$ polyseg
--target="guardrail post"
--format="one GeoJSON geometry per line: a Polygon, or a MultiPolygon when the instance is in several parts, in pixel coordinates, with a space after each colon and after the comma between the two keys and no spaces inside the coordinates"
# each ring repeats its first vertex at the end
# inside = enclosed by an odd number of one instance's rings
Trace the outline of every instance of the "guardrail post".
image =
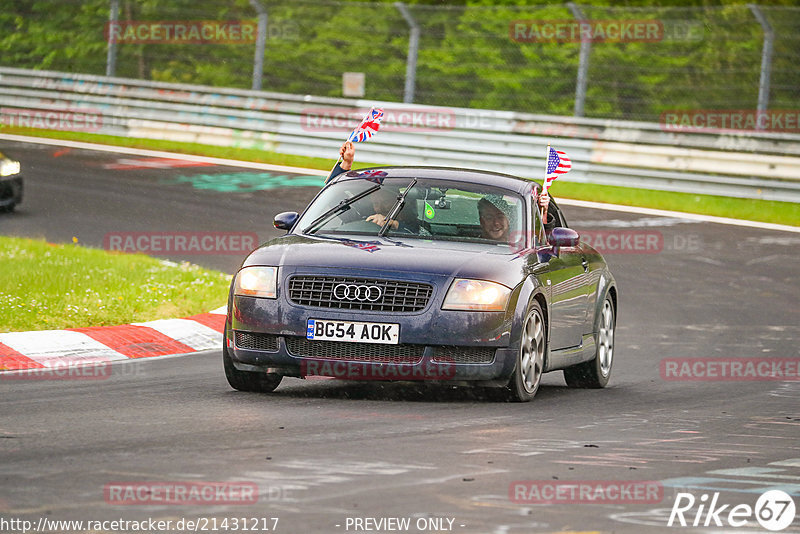
{"type": "Polygon", "coordinates": [[[112,38],[112,31],[118,21],[119,7],[119,0],[110,0],[110,8],[108,32],[107,43],[108,47],[107,52],[106,76],[111,77],[115,75],[116,65],[117,45],[116,40],[112,38]]]}
{"type": "Polygon", "coordinates": [[[411,14],[406,5],[399,1],[394,4],[403,16],[410,28],[409,45],[407,60],[404,95],[403,103],[412,103],[414,99],[416,70],[420,32],[420,28],[416,21],[411,14]]]}
{"type": "Polygon", "coordinates": [[[262,86],[263,69],[263,65],[268,25],[268,12],[258,0],[250,0],[250,4],[258,12],[258,26],[254,57],[252,88],[254,90],[261,90],[262,86]]]}
{"type": "MultiPolygon", "coordinates": [[[[587,77],[589,62],[589,57],[591,46],[591,40],[583,37],[583,33],[581,30],[581,43],[579,55],[579,64],[576,85],[576,93],[574,111],[574,116],[579,117],[584,116],[584,107],[586,95],[587,77]]],[[[573,15],[582,25],[587,20],[579,7],[573,2],[566,3],[573,15]]]]}
{"type": "Polygon", "coordinates": [[[762,51],[762,55],[757,111],[756,129],[763,129],[763,125],[760,119],[767,109],[769,100],[770,80],[774,35],[773,29],[761,11],[758,5],[752,4],[748,4],[748,6],[762,27],[764,34],[764,41],[762,51]]]}

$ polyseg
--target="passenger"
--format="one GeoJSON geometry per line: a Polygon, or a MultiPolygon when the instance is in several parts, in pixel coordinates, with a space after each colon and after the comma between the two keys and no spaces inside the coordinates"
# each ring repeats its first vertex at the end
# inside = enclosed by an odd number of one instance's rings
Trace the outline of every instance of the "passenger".
{"type": "Polygon", "coordinates": [[[481,229],[481,238],[507,242],[509,237],[510,219],[514,216],[513,211],[513,207],[505,200],[501,196],[490,194],[480,199],[477,204],[481,229]]]}

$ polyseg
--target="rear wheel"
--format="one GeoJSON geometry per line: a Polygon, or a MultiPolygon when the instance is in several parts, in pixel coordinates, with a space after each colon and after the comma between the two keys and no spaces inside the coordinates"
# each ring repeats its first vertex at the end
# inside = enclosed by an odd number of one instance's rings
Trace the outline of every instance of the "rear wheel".
{"type": "Polygon", "coordinates": [[[615,313],[611,296],[606,295],[598,321],[598,326],[595,333],[596,355],[592,360],[564,369],[564,377],[568,386],[579,388],[602,388],[607,385],[611,372],[614,349],[615,313]]]}
{"type": "Polygon", "coordinates": [[[223,350],[222,348],[224,370],[228,382],[231,387],[239,391],[256,392],[272,392],[277,388],[282,379],[282,375],[271,373],[254,372],[237,370],[234,366],[227,347],[227,335],[223,342],[223,350]]]}
{"type": "Polygon", "coordinates": [[[540,304],[536,300],[532,300],[526,312],[523,322],[520,344],[517,357],[516,368],[507,387],[512,401],[527,402],[532,400],[538,390],[543,373],[545,353],[547,348],[546,328],[540,304]]]}

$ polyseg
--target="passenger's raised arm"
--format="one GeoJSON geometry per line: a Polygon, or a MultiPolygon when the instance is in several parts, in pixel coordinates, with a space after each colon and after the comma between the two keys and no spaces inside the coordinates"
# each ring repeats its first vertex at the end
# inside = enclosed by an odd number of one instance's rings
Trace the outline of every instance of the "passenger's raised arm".
{"type": "Polygon", "coordinates": [[[326,180],[326,183],[339,174],[350,170],[354,161],[355,149],[354,143],[346,140],[340,148],[339,155],[339,160],[326,180]]]}

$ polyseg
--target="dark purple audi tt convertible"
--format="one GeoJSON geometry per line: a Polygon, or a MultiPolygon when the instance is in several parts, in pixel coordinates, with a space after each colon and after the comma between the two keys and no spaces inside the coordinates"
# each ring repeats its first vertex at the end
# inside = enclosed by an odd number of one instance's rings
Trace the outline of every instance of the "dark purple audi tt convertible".
{"type": "Polygon", "coordinates": [[[449,384],[501,387],[513,400],[528,401],[535,396],[543,373],[562,369],[568,386],[600,388],[608,384],[613,360],[618,287],[602,256],[570,230],[559,207],[551,200],[547,225],[543,225],[535,201],[539,184],[518,177],[476,170],[418,167],[383,167],[340,174],[323,188],[300,216],[294,212],[277,214],[273,224],[287,233],[262,245],[246,258],[231,285],[223,351],[224,368],[229,384],[237,390],[272,392],[284,377],[330,376],[358,380],[425,380],[449,384]]]}

